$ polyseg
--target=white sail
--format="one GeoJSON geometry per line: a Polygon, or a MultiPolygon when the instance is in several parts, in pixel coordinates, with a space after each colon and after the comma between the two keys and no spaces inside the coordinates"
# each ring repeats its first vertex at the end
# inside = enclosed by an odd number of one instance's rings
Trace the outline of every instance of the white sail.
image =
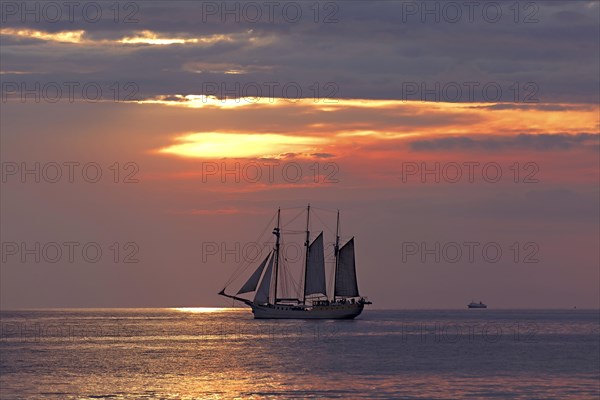
{"type": "Polygon", "coordinates": [[[309,247],[308,256],[305,287],[304,291],[305,295],[316,294],[322,294],[326,296],[326,285],[323,240],[323,232],[321,232],[309,247]]]}
{"type": "Polygon", "coordinates": [[[355,264],[354,237],[339,250],[338,259],[338,264],[335,279],[335,296],[350,297],[355,297],[359,296],[356,274],[355,264]]]}
{"type": "Polygon", "coordinates": [[[250,277],[246,283],[243,286],[236,294],[241,294],[255,291],[259,281],[264,268],[267,263],[268,259],[271,254],[271,251],[257,269],[250,277]]]}
{"type": "Polygon", "coordinates": [[[271,284],[271,279],[273,266],[273,262],[275,257],[271,257],[268,265],[261,282],[257,291],[254,298],[254,303],[261,304],[268,303],[269,299],[270,290],[271,284]]]}

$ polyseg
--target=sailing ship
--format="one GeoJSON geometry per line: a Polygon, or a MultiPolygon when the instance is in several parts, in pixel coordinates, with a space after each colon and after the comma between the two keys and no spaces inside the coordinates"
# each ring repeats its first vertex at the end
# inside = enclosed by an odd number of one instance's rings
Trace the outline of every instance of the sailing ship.
{"type": "Polygon", "coordinates": [[[325,264],[323,232],[320,232],[314,240],[310,242],[310,204],[307,208],[305,252],[303,271],[303,286],[302,295],[295,298],[279,296],[281,257],[280,253],[281,241],[281,208],[277,212],[277,225],[272,232],[275,237],[274,247],[238,292],[234,295],[225,293],[227,285],[218,294],[225,297],[240,301],[251,307],[255,319],[352,319],[361,314],[365,305],[372,304],[368,299],[359,295],[356,272],[354,239],[353,237],[340,247],[339,224],[339,210],[337,214],[336,239],[334,249],[335,262],[334,267],[333,290],[331,296],[327,296],[327,284],[325,274],[325,264]],[[239,296],[253,291],[254,295],[252,300],[239,296]]]}

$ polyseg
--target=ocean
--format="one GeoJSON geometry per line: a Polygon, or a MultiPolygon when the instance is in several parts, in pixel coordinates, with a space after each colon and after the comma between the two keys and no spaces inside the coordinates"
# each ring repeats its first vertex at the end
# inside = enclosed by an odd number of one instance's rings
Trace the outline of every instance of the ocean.
{"type": "Polygon", "coordinates": [[[598,399],[600,395],[600,319],[598,310],[366,310],[356,320],[318,321],[288,320],[254,320],[249,308],[187,308],[183,309],[62,309],[1,312],[0,361],[0,399],[216,399],[249,398],[383,399],[394,398],[419,399],[493,398],[598,399]]]}

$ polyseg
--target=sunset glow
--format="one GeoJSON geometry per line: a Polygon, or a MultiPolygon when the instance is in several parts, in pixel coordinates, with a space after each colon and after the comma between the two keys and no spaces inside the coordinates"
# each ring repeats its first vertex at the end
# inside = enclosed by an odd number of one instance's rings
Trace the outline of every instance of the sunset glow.
{"type": "Polygon", "coordinates": [[[145,30],[137,33],[135,36],[122,38],[117,42],[127,44],[141,44],[160,45],[183,44],[191,43],[194,44],[213,44],[219,42],[224,42],[231,41],[231,38],[225,35],[214,35],[198,38],[176,38],[162,37],[158,34],[154,32],[145,30]]]}
{"type": "MultiPolygon", "coordinates": [[[[244,133],[235,131],[182,133],[176,136],[173,141],[158,150],[159,154],[198,158],[245,158],[276,157],[287,153],[304,154],[331,152],[341,156],[346,153],[347,140],[367,146],[390,143],[406,146],[413,141],[421,139],[466,136],[473,138],[495,138],[499,145],[525,134],[540,138],[550,132],[563,135],[575,135],[581,132],[592,132],[597,131],[599,106],[590,106],[537,104],[505,109],[494,109],[499,104],[475,104],[437,103],[365,100],[341,100],[323,112],[321,104],[305,100],[291,105],[286,99],[275,99],[271,102],[248,103],[241,99],[219,99],[212,97],[187,95],[176,100],[150,100],[141,104],[155,104],[194,109],[207,109],[208,116],[228,113],[230,109],[241,107],[248,113],[259,109],[265,116],[265,121],[258,121],[244,133]],[[280,118],[288,114],[290,119],[280,134],[264,132],[270,124],[270,118],[280,118]],[[306,118],[295,121],[293,117],[300,111],[306,118]],[[354,115],[358,111],[362,114],[359,118],[354,115]]],[[[370,152],[366,149],[361,156],[368,157],[370,152]]],[[[399,156],[407,151],[399,148],[399,156]]],[[[244,113],[237,117],[244,119],[244,113]]]]}
{"type": "Polygon", "coordinates": [[[221,42],[229,42],[233,40],[229,35],[218,34],[199,37],[186,38],[180,37],[169,37],[162,36],[158,33],[147,30],[140,31],[131,36],[126,36],[117,40],[112,40],[102,39],[94,40],[85,37],[87,32],[83,30],[52,32],[47,32],[38,30],[24,29],[2,28],[0,34],[10,36],[27,39],[34,39],[64,43],[108,44],[132,44],[163,45],[183,44],[210,45],[221,42]]]}
{"type": "Polygon", "coordinates": [[[57,32],[53,33],[29,29],[24,29],[2,28],[0,31],[0,35],[16,36],[14,37],[37,39],[47,41],[52,41],[64,43],[81,43],[85,34],[84,30],[57,32]]]}
{"type": "Polygon", "coordinates": [[[282,153],[293,152],[305,152],[316,151],[315,144],[324,143],[325,138],[289,136],[274,134],[215,133],[193,133],[176,138],[177,142],[183,142],[159,150],[160,153],[173,154],[186,157],[215,158],[232,157],[230,158],[277,157],[282,153]]]}
{"type": "Polygon", "coordinates": [[[0,398],[14,399],[464,399],[600,399],[600,183],[600,0],[470,1],[333,1],[1,0],[0,15],[0,398]]]}

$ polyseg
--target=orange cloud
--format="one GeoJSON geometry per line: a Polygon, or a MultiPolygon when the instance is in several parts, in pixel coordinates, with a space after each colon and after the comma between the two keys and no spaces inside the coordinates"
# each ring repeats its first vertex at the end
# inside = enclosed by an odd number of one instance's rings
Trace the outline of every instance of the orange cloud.
{"type": "MultiPolygon", "coordinates": [[[[233,119],[240,123],[237,129],[222,124],[222,128],[177,134],[174,141],[158,149],[157,153],[193,158],[254,158],[269,157],[278,158],[283,154],[291,153],[308,156],[312,154],[346,154],[353,149],[367,150],[376,147],[391,149],[414,140],[439,137],[479,137],[489,136],[509,138],[524,134],[533,135],[593,133],[598,131],[598,107],[561,104],[509,105],[461,103],[425,103],[417,101],[408,102],[387,100],[341,100],[336,103],[324,105],[305,98],[293,104],[283,99],[276,99],[271,102],[264,101],[253,104],[212,98],[210,115],[216,118],[221,114],[223,122],[233,119]],[[259,120],[251,113],[262,113],[259,120]]],[[[207,98],[186,96],[177,100],[156,100],[151,103],[186,108],[201,107],[207,98]]]]}

